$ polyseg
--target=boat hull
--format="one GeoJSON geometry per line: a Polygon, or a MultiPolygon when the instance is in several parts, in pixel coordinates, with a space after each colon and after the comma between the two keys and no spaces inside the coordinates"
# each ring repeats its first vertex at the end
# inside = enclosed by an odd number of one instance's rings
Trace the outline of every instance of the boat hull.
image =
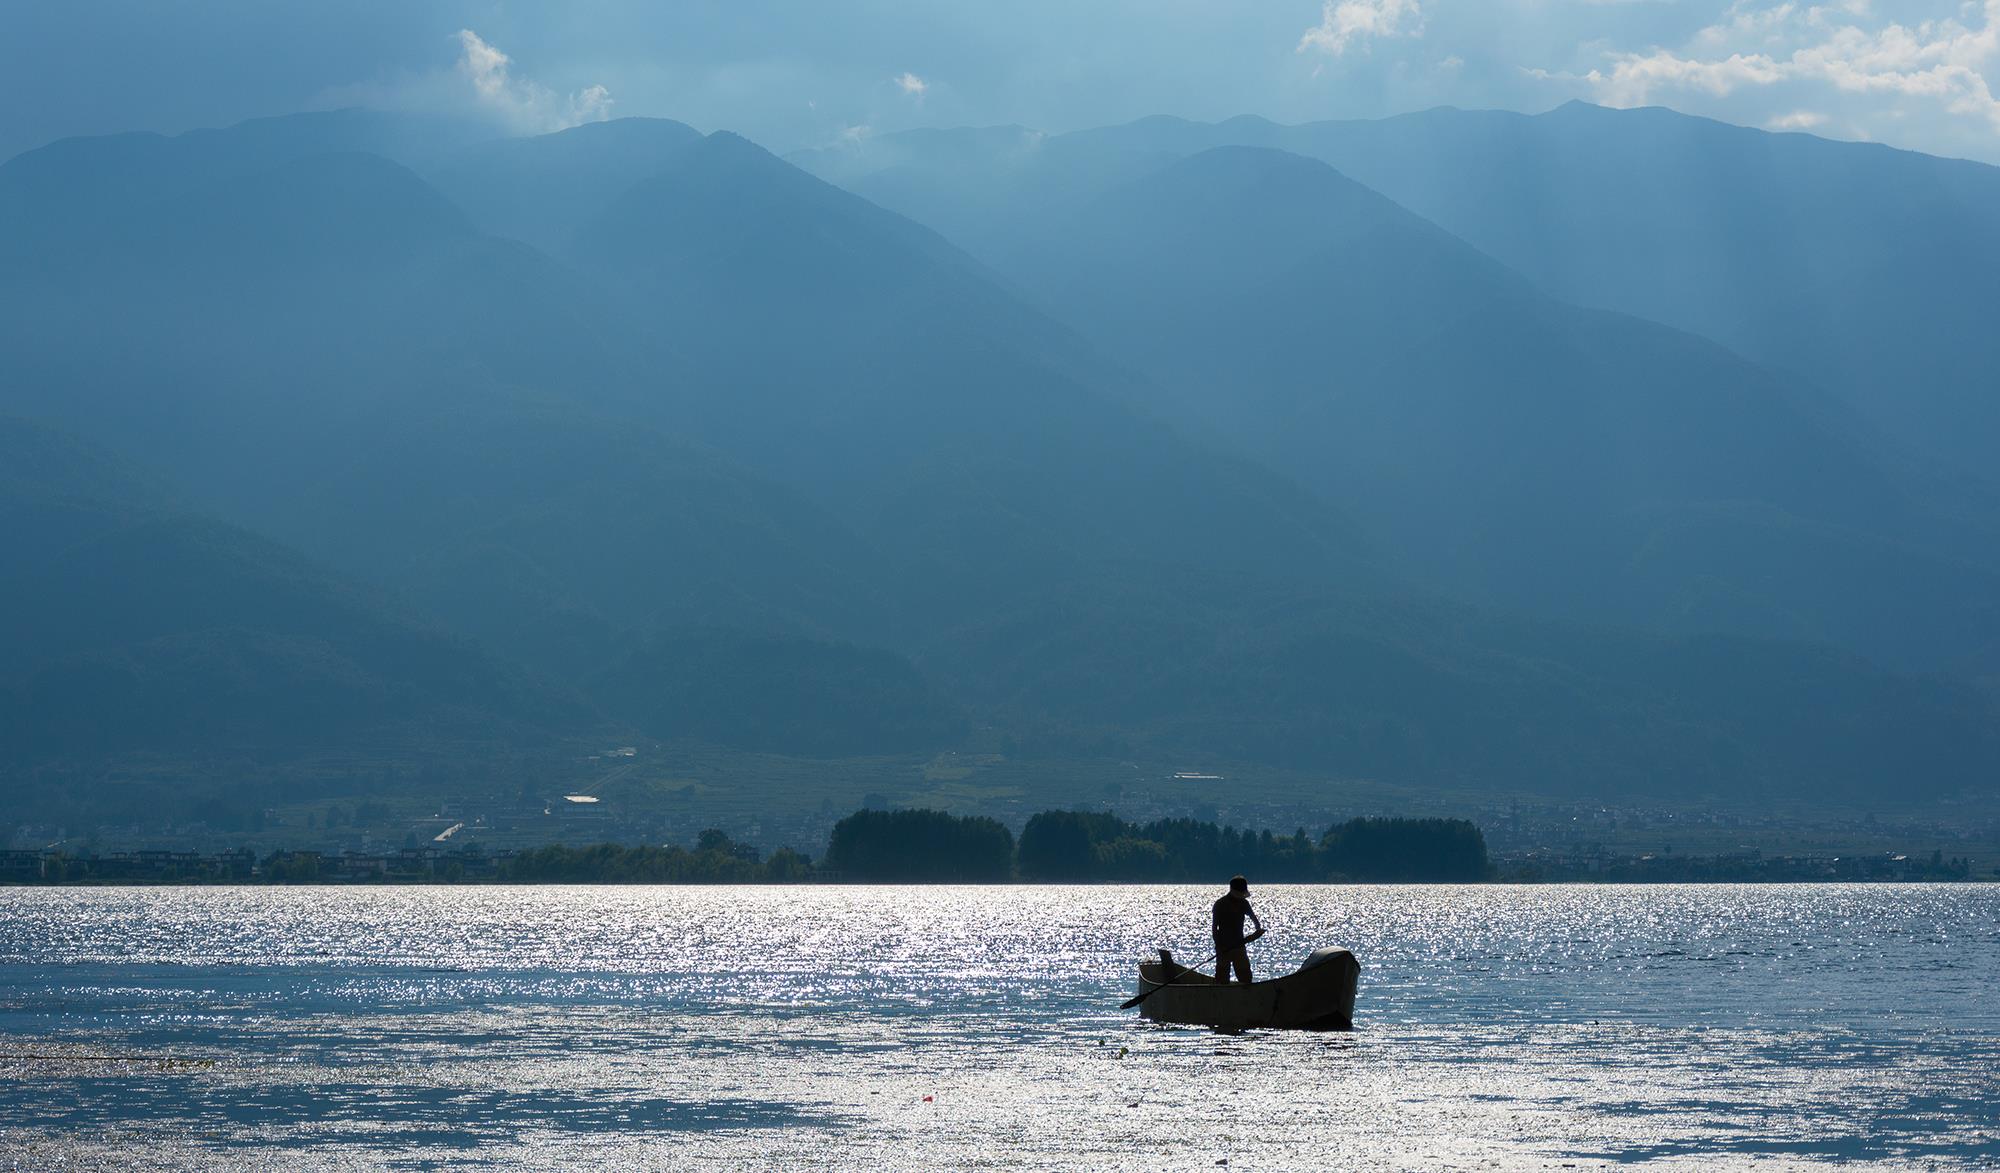
{"type": "Polygon", "coordinates": [[[1138,993],[1152,992],[1138,1005],[1143,1017],[1156,1022],[1202,1026],[1226,1031],[1260,1029],[1350,1030],[1358,983],[1359,964],[1349,951],[1335,949],[1296,973],[1253,983],[1217,983],[1211,976],[1176,965],[1141,963],[1138,993]]]}

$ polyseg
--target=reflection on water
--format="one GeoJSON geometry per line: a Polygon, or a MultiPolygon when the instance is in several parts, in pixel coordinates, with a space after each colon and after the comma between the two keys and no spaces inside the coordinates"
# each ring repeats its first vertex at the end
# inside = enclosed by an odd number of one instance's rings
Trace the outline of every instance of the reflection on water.
{"type": "Polygon", "coordinates": [[[1644,1160],[1672,1164],[1848,1162],[1992,1169],[2000,1157],[2000,888],[1776,886],[1770,887],[1263,887],[1257,901],[1274,934],[1252,951],[1266,975],[1292,968],[1319,944],[1348,944],[1364,964],[1354,1034],[1227,1036],[1152,1026],[1118,1010],[1138,956],[1162,944],[1202,956],[1210,891],[1173,888],[614,888],[9,890],[0,899],[0,1149],[28,1165],[134,1161],[190,1167],[271,1164],[275,1145],[310,1163],[370,1165],[473,1159],[541,1166],[594,1160],[651,1166],[844,1164],[885,1168],[1233,1168],[1555,1168],[1644,1160]]]}

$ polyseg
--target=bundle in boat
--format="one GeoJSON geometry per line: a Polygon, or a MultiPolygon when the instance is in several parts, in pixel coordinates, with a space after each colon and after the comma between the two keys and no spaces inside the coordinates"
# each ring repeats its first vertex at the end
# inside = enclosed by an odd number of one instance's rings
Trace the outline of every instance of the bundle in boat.
{"type": "Polygon", "coordinates": [[[1158,962],[1142,962],[1139,967],[1139,1009],[1145,1018],[1158,1022],[1204,1026],[1229,1031],[1261,1028],[1323,1030],[1351,1030],[1360,966],[1349,950],[1329,946],[1314,951],[1294,974],[1251,983],[1218,982],[1208,974],[1173,963],[1170,952],[1162,948],[1158,962]]]}

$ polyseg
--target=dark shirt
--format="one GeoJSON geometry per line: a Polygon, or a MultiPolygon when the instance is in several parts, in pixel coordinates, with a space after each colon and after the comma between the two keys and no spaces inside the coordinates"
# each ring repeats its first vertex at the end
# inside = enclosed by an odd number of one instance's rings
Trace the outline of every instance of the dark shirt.
{"type": "Polygon", "coordinates": [[[1230,892],[1216,901],[1213,906],[1212,917],[1212,934],[1219,948],[1227,948],[1242,944],[1246,939],[1244,928],[1246,916],[1254,923],[1257,919],[1248,899],[1230,892]]]}

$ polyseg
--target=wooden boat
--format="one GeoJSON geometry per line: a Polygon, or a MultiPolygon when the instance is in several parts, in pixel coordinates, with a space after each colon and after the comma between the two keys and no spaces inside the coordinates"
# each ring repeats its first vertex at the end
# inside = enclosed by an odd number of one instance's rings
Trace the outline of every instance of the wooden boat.
{"type": "Polygon", "coordinates": [[[1291,975],[1250,983],[1218,983],[1212,976],[1174,963],[1169,951],[1162,949],[1160,961],[1140,963],[1138,993],[1148,995],[1138,1006],[1144,1018],[1158,1022],[1204,1026],[1229,1031],[1263,1028],[1321,1030],[1350,1030],[1360,965],[1348,950],[1329,947],[1317,950],[1291,975]]]}

